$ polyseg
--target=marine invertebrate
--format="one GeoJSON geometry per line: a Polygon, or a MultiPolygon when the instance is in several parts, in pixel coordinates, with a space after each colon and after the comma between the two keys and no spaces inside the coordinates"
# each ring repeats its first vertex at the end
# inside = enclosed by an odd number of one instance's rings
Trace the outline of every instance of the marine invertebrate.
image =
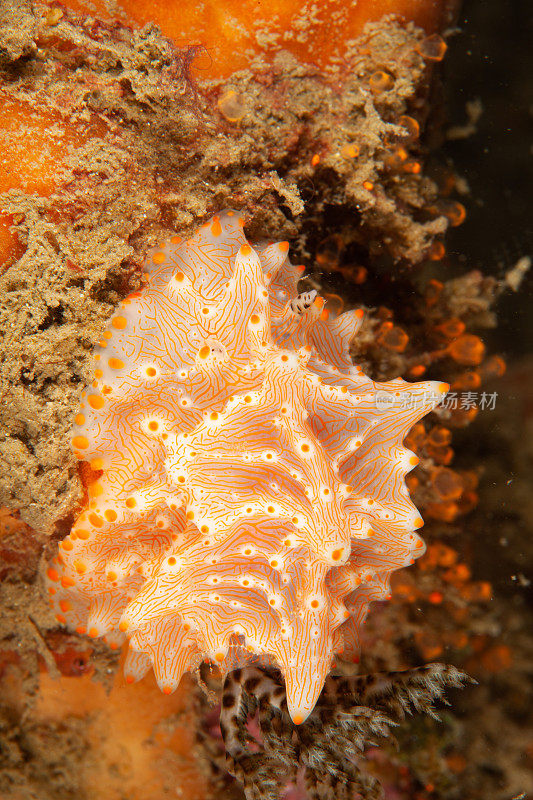
{"type": "Polygon", "coordinates": [[[140,678],[152,664],[162,691],[173,692],[185,672],[207,657],[225,671],[253,657],[282,666],[292,720],[302,723],[316,703],[335,652],[357,657],[359,628],[371,600],[388,597],[390,574],[423,553],[424,544],[415,531],[423,523],[409,497],[403,477],[418,461],[401,443],[412,424],[437,404],[448,385],[429,382],[410,384],[400,379],[377,385],[352,364],[347,350],[364,313],[356,309],[332,318],[315,292],[299,295],[296,286],[302,270],[288,261],[288,242],[250,245],[243,234],[243,216],[230,210],[205,223],[187,242],[175,236],[147,258],[144,289],[123,300],[97,347],[95,380],[83,395],[72,442],[76,455],[104,474],[89,490],[89,508],[80,515],[48,572],[49,589],[58,620],[114,643],[126,631],[131,644],[124,671],[129,679],[140,678]],[[397,402],[393,413],[378,401],[384,389],[397,402]]]}
{"type": "Polygon", "coordinates": [[[435,701],[448,704],[443,695],[445,687],[463,687],[471,679],[453,667],[440,664],[431,664],[419,669],[366,675],[330,675],[318,702],[304,726],[295,730],[287,715],[287,702],[282,681],[277,670],[248,668],[228,674],[224,684],[220,724],[226,748],[226,761],[231,772],[243,782],[247,799],[275,800],[289,777],[297,785],[299,773],[304,768],[303,780],[308,798],[351,798],[356,793],[365,800],[379,800],[384,797],[379,780],[365,769],[364,751],[372,741],[395,742],[391,729],[412,712],[423,712],[436,719],[435,701]],[[248,718],[257,712],[262,741],[260,753],[251,748],[256,742],[246,725],[248,718]]]}

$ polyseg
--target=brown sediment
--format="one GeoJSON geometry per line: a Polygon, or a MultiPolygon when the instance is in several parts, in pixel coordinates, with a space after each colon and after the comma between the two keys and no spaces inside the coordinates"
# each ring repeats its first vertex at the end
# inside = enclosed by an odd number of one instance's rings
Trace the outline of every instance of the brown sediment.
{"type": "MultiPolygon", "coordinates": [[[[152,796],[182,785],[184,797],[229,797],[234,790],[219,782],[214,789],[190,736],[206,713],[187,696],[189,683],[172,698],[157,694],[151,679],[134,691],[115,682],[118,655],[101,644],[59,630],[42,597],[38,577],[41,563],[64,535],[93,475],[74,464],[67,441],[80,390],[90,377],[93,347],[118,300],[137,287],[144,252],[174,231],[187,233],[218,208],[232,204],[249,212],[248,232],[288,239],[311,278],[339,305],[368,308],[353,356],[373,378],[444,378],[459,392],[488,388],[505,367],[483,344],[484,332],[495,324],[492,306],[504,284],[474,271],[456,280],[448,277],[444,232],[464,219],[464,207],[447,192],[462,185],[449,172],[429,173],[423,141],[429,115],[433,72],[440,45],[415,24],[393,19],[368,24],[331,70],[300,62],[297,50],[272,53],[272,35],[240,73],[200,80],[206,56],[187,48],[191,40],[169,42],[152,25],[141,30],[73,15],[59,4],[38,7],[22,2],[3,5],[0,14],[1,97],[6,111],[0,123],[1,153],[13,147],[17,157],[0,157],[0,245],[2,353],[0,503],[10,508],[0,514],[0,686],[8,699],[0,709],[4,781],[0,793],[7,798],[83,798],[152,796]]],[[[392,601],[372,610],[364,648],[366,670],[403,668],[441,657],[471,671],[484,685],[469,692],[442,729],[429,722],[413,722],[402,741],[402,763],[384,750],[370,755],[376,771],[392,781],[402,800],[507,798],[532,787],[522,729],[531,722],[522,706],[531,646],[521,602],[506,594],[497,570],[482,556],[489,511],[515,549],[506,547],[506,571],[523,577],[522,550],[532,515],[524,481],[514,482],[512,502],[504,487],[508,474],[526,474],[530,459],[520,425],[531,413],[498,403],[500,441],[489,458],[470,458],[472,408],[440,413],[412,431],[408,443],[421,459],[409,487],[426,520],[427,557],[397,577],[392,601]],[[499,491],[482,492],[481,509],[475,510],[479,489],[492,479],[499,491]]],[[[479,411],[474,429],[490,443],[494,417],[479,411]]],[[[523,390],[524,379],[512,372],[517,397],[523,390]]]]}

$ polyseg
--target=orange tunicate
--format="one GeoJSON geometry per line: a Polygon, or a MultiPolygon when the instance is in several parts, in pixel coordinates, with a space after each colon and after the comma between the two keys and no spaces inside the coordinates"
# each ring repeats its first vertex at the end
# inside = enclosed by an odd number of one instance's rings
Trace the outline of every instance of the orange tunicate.
{"type": "Polygon", "coordinates": [[[417,568],[423,572],[434,571],[437,565],[437,559],[434,552],[433,553],[430,545],[425,554],[421,557],[417,563],[417,568]]]}
{"type": "Polygon", "coordinates": [[[457,189],[457,175],[450,171],[445,171],[440,174],[439,179],[440,193],[442,197],[449,197],[453,191],[457,189]]]}
{"type": "Polygon", "coordinates": [[[404,147],[398,147],[394,152],[385,159],[385,163],[388,168],[393,170],[397,170],[401,169],[404,163],[408,158],[408,153],[404,147]]]}
{"type": "Polygon", "coordinates": [[[471,646],[474,653],[479,654],[486,649],[490,640],[487,634],[480,635],[479,634],[472,637],[471,642],[471,646]]]}
{"type": "Polygon", "coordinates": [[[478,504],[479,500],[478,494],[476,492],[466,491],[462,493],[459,503],[460,514],[466,514],[473,510],[478,504]]]}
{"type": "Polygon", "coordinates": [[[439,542],[432,546],[433,554],[439,567],[450,567],[456,563],[458,556],[457,551],[441,542],[439,542]]]}
{"type": "Polygon", "coordinates": [[[466,366],[474,366],[480,364],[483,359],[485,351],[485,346],[482,340],[478,336],[471,334],[464,334],[451,343],[448,348],[448,353],[456,362],[466,366]]]}
{"type": "Polygon", "coordinates": [[[448,582],[453,584],[464,583],[470,579],[471,575],[471,570],[465,563],[460,563],[454,565],[443,574],[443,579],[448,582]]]}
{"type": "Polygon", "coordinates": [[[427,256],[430,260],[437,261],[443,259],[445,255],[446,251],[443,243],[439,241],[434,241],[428,250],[427,256]]]}
{"type": "Polygon", "coordinates": [[[432,35],[427,37],[419,43],[416,49],[424,59],[431,61],[442,61],[447,50],[447,45],[441,36],[437,34],[432,35]]]}
{"type": "Polygon", "coordinates": [[[457,504],[451,501],[446,501],[441,503],[428,503],[425,508],[426,516],[439,521],[450,523],[454,521],[459,514],[459,508],[457,504]]]}
{"type": "Polygon", "coordinates": [[[465,323],[461,320],[457,318],[452,318],[436,326],[435,330],[442,334],[446,339],[453,339],[458,337],[465,331],[465,323]]]}
{"type": "Polygon", "coordinates": [[[445,467],[437,467],[431,474],[431,482],[435,491],[442,500],[457,500],[461,495],[464,489],[462,478],[457,472],[445,467]]]}
{"type": "Polygon", "coordinates": [[[480,367],[480,371],[482,380],[488,380],[501,377],[505,374],[506,366],[504,359],[498,355],[493,355],[486,360],[480,367]]]}
{"type": "Polygon", "coordinates": [[[416,423],[406,436],[404,441],[406,446],[411,450],[418,451],[424,446],[426,439],[426,430],[423,423],[416,423]]]}
{"type": "Polygon", "coordinates": [[[409,603],[415,603],[419,596],[419,593],[414,583],[404,578],[403,579],[395,581],[392,587],[392,592],[394,599],[409,603]]]}
{"type": "Polygon", "coordinates": [[[452,647],[460,649],[465,648],[468,644],[468,638],[467,634],[463,631],[449,631],[446,636],[447,640],[452,647]]]}
{"type": "Polygon", "coordinates": [[[407,333],[401,328],[388,321],[387,322],[383,322],[377,334],[376,340],[379,345],[391,351],[400,353],[404,352],[409,340],[407,333]]]}
{"type": "Polygon", "coordinates": [[[417,379],[424,375],[426,371],[426,366],[419,364],[411,367],[408,372],[409,377],[417,379]]]}
{"type": "Polygon", "coordinates": [[[434,462],[440,465],[447,466],[452,462],[454,456],[454,452],[452,448],[448,446],[434,446],[428,443],[426,447],[427,454],[432,458],[434,462]]]}
{"type": "Polygon", "coordinates": [[[360,154],[360,149],[357,145],[353,144],[347,144],[342,147],[340,152],[342,157],[346,159],[356,158],[360,154]]]}
{"type": "Polygon", "coordinates": [[[443,287],[443,283],[437,280],[433,279],[428,282],[425,291],[425,301],[427,306],[430,307],[434,306],[438,301],[442,292],[443,287]]]}
{"type": "Polygon", "coordinates": [[[351,275],[352,280],[357,284],[361,284],[365,282],[367,278],[368,272],[367,268],[360,266],[358,266],[353,268],[351,275]]]}
{"type": "Polygon", "coordinates": [[[246,112],[246,107],[240,94],[233,90],[229,90],[220,96],[217,101],[217,105],[220,112],[228,122],[236,122],[242,119],[246,112]]]}
{"type": "Polygon", "coordinates": [[[402,168],[405,173],[410,174],[420,174],[421,170],[421,163],[413,159],[409,159],[403,163],[402,168]]]}
{"type": "Polygon", "coordinates": [[[461,225],[466,218],[466,209],[461,203],[454,201],[446,209],[445,213],[449,220],[452,227],[456,227],[461,225]]]}
{"type": "Polygon", "coordinates": [[[479,478],[477,474],[470,470],[468,471],[462,471],[461,476],[465,490],[473,491],[478,487],[479,483],[479,478]]]}
{"type": "Polygon", "coordinates": [[[398,118],[398,123],[401,127],[405,129],[406,133],[404,140],[411,142],[416,140],[419,136],[420,130],[420,126],[416,119],[406,115],[403,115],[398,118]]]}
{"type": "Polygon", "coordinates": [[[483,653],[480,660],[481,665],[487,672],[498,673],[508,669],[512,664],[513,659],[509,646],[502,644],[495,644],[483,653]]]}
{"type": "Polygon", "coordinates": [[[415,475],[411,474],[406,476],[405,481],[408,489],[411,494],[419,487],[420,483],[419,479],[415,475]]]}
{"type": "Polygon", "coordinates": [[[443,644],[440,636],[438,632],[426,631],[417,631],[414,636],[415,642],[418,647],[423,658],[428,661],[439,657],[443,651],[443,644]]]}
{"type": "Polygon", "coordinates": [[[344,310],[344,302],[343,298],[336,294],[332,293],[328,293],[324,292],[323,295],[327,303],[328,308],[330,312],[336,315],[342,314],[344,310]]]}
{"type": "Polygon", "coordinates": [[[45,24],[50,27],[54,27],[60,20],[64,14],[63,10],[59,6],[55,6],[49,10],[45,17],[45,24]]]}
{"type": "Polygon", "coordinates": [[[469,620],[470,609],[466,606],[452,606],[449,608],[449,612],[454,621],[459,624],[467,624],[469,620]]]}
{"type": "Polygon", "coordinates": [[[451,567],[457,560],[457,551],[441,542],[437,542],[429,545],[425,554],[418,563],[419,568],[423,571],[434,570],[438,567],[451,567]]]}
{"type": "Polygon", "coordinates": [[[376,315],[379,319],[384,320],[392,320],[394,315],[392,310],[384,306],[379,306],[376,315]]]}
{"type": "Polygon", "coordinates": [[[451,431],[443,426],[434,426],[430,431],[428,437],[429,442],[434,445],[437,446],[449,445],[451,441],[452,437],[451,431]]]}
{"type": "Polygon", "coordinates": [[[317,248],[315,256],[316,262],[327,269],[334,269],[338,266],[344,247],[344,242],[342,238],[339,234],[335,233],[321,241],[317,248]]]}
{"type": "Polygon", "coordinates": [[[476,587],[478,591],[478,595],[480,600],[488,601],[492,599],[493,592],[491,583],[487,581],[479,581],[471,585],[476,587]]]}
{"type": "Polygon", "coordinates": [[[372,74],[369,79],[369,86],[374,93],[380,93],[384,91],[389,91],[394,85],[394,80],[390,74],[382,70],[379,70],[372,74]]]}
{"type": "Polygon", "coordinates": [[[299,0],[271,0],[261,5],[254,0],[243,0],[237,4],[231,0],[182,0],[178,3],[165,0],[116,0],[112,4],[105,0],[65,0],[65,7],[107,20],[114,19],[136,28],[154,22],[178,47],[199,46],[199,50],[194,63],[196,77],[209,79],[225,77],[238,70],[247,69],[254,57],[264,55],[270,60],[279,51],[286,50],[302,61],[326,68],[337,58],[343,58],[347,43],[361,34],[366,23],[379,20],[387,14],[394,14],[405,22],[412,21],[430,34],[447,27],[452,18],[455,0],[433,0],[427,3],[416,0],[370,0],[354,2],[343,0],[319,0],[310,7],[299,0]]]}
{"type": "Polygon", "coordinates": [[[460,591],[461,597],[469,602],[486,602],[492,599],[492,587],[489,581],[477,581],[463,586],[460,591]]]}
{"type": "Polygon", "coordinates": [[[478,413],[477,405],[470,408],[460,408],[453,410],[450,419],[450,423],[455,427],[465,427],[471,423],[476,417],[478,413]]]}
{"type": "Polygon", "coordinates": [[[457,377],[451,384],[452,391],[473,391],[477,389],[481,386],[481,378],[478,372],[471,370],[470,371],[466,371],[457,377]]]}

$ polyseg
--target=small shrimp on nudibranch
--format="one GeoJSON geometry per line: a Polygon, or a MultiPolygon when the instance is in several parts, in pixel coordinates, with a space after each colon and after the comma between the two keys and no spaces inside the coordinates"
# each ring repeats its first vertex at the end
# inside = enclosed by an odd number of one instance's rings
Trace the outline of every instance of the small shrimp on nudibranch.
{"type": "Polygon", "coordinates": [[[298,295],[297,285],[303,269],[289,263],[287,242],[252,244],[245,239],[242,214],[228,210],[208,221],[187,241],[175,236],[147,256],[143,288],[121,302],[96,348],[94,381],[83,393],[71,443],[76,455],[104,473],[89,489],[89,506],[81,513],[48,571],[48,586],[57,621],[117,646],[127,635],[129,646],[124,669],[128,681],[140,679],[152,665],[161,690],[172,693],[183,675],[208,657],[224,673],[250,660],[278,665],[285,676],[289,713],[297,724],[313,710],[335,653],[355,659],[359,646],[359,630],[371,601],[388,597],[390,573],[413,562],[425,549],[416,531],[423,523],[409,497],[404,478],[418,461],[401,443],[412,425],[434,407],[448,387],[439,383],[373,382],[351,363],[349,347],[364,314],[358,309],[333,317],[313,291],[298,295]],[[380,390],[393,396],[394,405],[375,403],[380,390]]]}

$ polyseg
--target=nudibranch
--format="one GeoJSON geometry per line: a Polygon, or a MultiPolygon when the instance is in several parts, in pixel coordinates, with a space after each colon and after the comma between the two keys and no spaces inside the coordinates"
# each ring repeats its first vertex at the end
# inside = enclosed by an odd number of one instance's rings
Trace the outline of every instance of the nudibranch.
{"type": "Polygon", "coordinates": [[[302,723],[314,707],[336,652],[357,659],[360,627],[371,601],[388,598],[390,573],[412,563],[425,549],[416,531],[423,523],[407,492],[405,476],[418,460],[402,443],[411,426],[439,402],[448,385],[431,382],[373,382],[350,360],[349,347],[364,314],[355,309],[334,317],[314,291],[297,293],[303,268],[290,264],[287,243],[247,242],[242,214],[229,209],[205,223],[188,241],[175,236],[147,256],[143,287],[121,302],[96,348],[94,382],[83,392],[72,440],[73,452],[103,474],[90,486],[88,508],[81,513],[47,572],[48,590],[59,622],[117,647],[127,637],[130,643],[123,670],[128,681],[138,680],[152,667],[161,690],[172,693],[183,675],[207,658],[224,673],[248,661],[279,666],[285,678],[289,711],[295,724],[302,723]],[[390,402],[378,402],[383,391],[390,402]]]}

